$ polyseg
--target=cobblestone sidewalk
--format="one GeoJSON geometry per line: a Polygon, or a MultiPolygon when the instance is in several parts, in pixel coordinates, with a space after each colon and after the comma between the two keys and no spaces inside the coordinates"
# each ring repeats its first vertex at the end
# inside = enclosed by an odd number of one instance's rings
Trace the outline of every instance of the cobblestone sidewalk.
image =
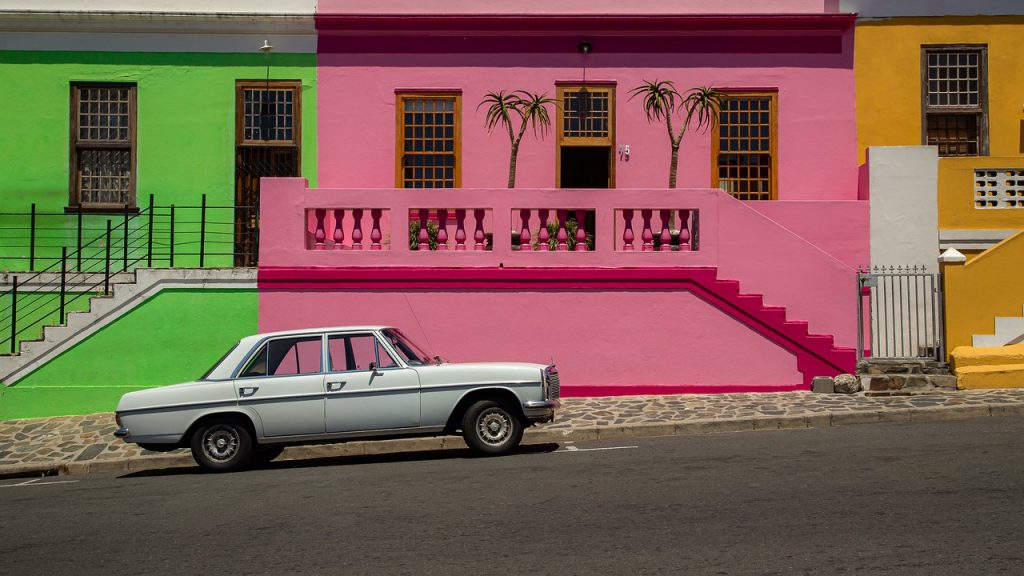
{"type": "MultiPolygon", "coordinates": [[[[886,397],[867,397],[862,395],[816,394],[808,392],[612,397],[564,399],[555,422],[528,430],[527,442],[542,442],[650,435],[663,435],[773,428],[816,427],[885,421],[961,418],[980,416],[1024,416],[1024,389],[1012,390],[970,391],[886,397]]],[[[0,476],[52,473],[78,473],[103,470],[131,470],[167,466],[191,465],[191,458],[185,450],[158,455],[113,437],[116,426],[111,413],[0,422],[0,476]]],[[[429,438],[289,448],[283,458],[338,456],[408,450],[427,450],[465,446],[458,438],[429,438]]]]}

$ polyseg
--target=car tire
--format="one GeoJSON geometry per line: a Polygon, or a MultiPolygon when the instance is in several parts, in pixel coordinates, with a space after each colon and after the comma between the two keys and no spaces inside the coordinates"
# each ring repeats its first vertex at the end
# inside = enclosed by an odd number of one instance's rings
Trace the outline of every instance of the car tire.
{"type": "Polygon", "coordinates": [[[221,472],[236,470],[244,466],[249,461],[253,447],[252,438],[247,428],[239,422],[234,420],[221,420],[207,423],[199,427],[193,434],[190,445],[193,457],[202,468],[212,471],[221,472]]]}
{"type": "Polygon", "coordinates": [[[523,425],[519,418],[503,404],[490,400],[482,400],[472,404],[463,415],[462,424],[463,437],[467,445],[476,453],[489,456],[505,454],[517,448],[523,436],[523,425]]]}
{"type": "Polygon", "coordinates": [[[263,464],[269,463],[281,455],[285,447],[282,445],[269,445],[265,446],[259,446],[254,449],[251,459],[254,463],[263,464]]]}

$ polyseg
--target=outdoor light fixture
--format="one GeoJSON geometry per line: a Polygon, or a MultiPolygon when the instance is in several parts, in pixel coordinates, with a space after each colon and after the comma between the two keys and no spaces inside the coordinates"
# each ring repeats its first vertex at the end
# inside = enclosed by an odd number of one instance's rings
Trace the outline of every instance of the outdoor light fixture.
{"type": "Polygon", "coordinates": [[[265,88],[260,98],[259,121],[260,139],[268,139],[267,136],[272,132],[274,125],[274,118],[270,100],[271,94],[269,87],[270,65],[270,55],[274,47],[268,40],[264,40],[263,45],[257,49],[259,52],[263,53],[266,61],[266,73],[265,88]]]}
{"type": "Polygon", "coordinates": [[[582,123],[589,115],[591,108],[591,101],[590,94],[586,86],[586,56],[592,52],[592,44],[587,41],[583,41],[578,44],[577,51],[583,55],[583,63],[582,86],[576,95],[576,111],[578,117],[582,123]]]}

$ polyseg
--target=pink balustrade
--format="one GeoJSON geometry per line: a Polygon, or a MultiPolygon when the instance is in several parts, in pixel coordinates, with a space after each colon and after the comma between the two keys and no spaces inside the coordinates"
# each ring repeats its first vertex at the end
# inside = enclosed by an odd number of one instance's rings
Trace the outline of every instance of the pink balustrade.
{"type": "Polygon", "coordinates": [[[698,209],[679,208],[675,209],[654,209],[635,208],[631,209],[616,209],[615,214],[615,250],[626,252],[685,252],[696,251],[700,249],[698,229],[700,213],[698,209]]]}
{"type": "Polygon", "coordinates": [[[305,249],[319,251],[386,251],[391,249],[390,226],[390,210],[382,208],[306,208],[305,231],[305,249]]]}
{"type": "Polygon", "coordinates": [[[475,208],[417,208],[409,211],[409,249],[417,251],[487,251],[492,249],[493,220],[489,209],[475,208]]]}

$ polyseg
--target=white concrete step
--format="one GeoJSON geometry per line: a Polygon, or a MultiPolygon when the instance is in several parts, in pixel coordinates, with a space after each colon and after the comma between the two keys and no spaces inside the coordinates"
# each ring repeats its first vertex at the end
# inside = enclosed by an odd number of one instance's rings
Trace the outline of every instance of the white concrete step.
{"type": "Polygon", "coordinates": [[[1024,343],[1024,306],[1022,306],[1022,317],[999,317],[995,318],[995,333],[987,335],[973,335],[972,339],[972,343],[974,347],[987,346],[1003,346],[1024,343]]]}
{"type": "Polygon", "coordinates": [[[200,289],[205,288],[256,288],[256,270],[249,268],[227,268],[223,269],[137,269],[131,282],[122,276],[111,288],[112,295],[91,297],[88,311],[68,313],[65,324],[60,326],[44,326],[41,340],[21,341],[19,353],[15,355],[0,355],[0,382],[11,385],[46,363],[165,289],[184,288],[200,289]]]}

